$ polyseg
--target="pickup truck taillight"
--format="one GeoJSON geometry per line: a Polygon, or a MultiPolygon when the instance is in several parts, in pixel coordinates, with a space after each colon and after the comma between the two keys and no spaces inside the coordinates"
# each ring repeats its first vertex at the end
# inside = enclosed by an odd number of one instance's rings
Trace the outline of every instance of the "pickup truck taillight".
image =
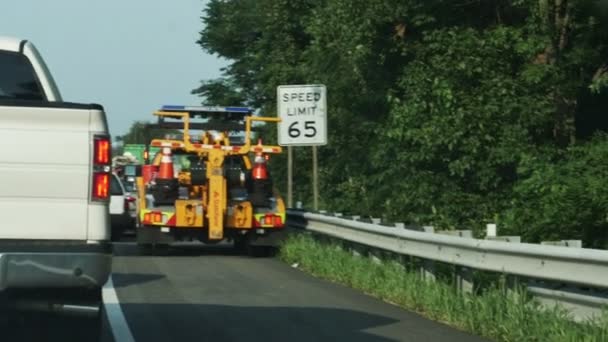
{"type": "Polygon", "coordinates": [[[92,165],[93,169],[92,182],[92,188],[91,199],[94,201],[106,201],[109,199],[110,177],[111,166],[110,165],[110,138],[105,135],[95,135],[93,139],[93,158],[92,165]]]}
{"type": "Polygon", "coordinates": [[[100,136],[96,136],[94,142],[94,165],[109,165],[110,161],[110,142],[108,137],[100,136]]]}
{"type": "Polygon", "coordinates": [[[124,202],[124,208],[125,212],[129,212],[133,210],[135,210],[136,202],[136,198],[131,196],[126,196],[124,202]]]}

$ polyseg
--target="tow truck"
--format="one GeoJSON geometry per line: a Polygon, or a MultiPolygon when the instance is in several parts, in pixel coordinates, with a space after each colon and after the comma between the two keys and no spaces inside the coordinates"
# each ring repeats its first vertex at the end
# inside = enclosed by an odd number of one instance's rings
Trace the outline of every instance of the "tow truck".
{"type": "Polygon", "coordinates": [[[165,249],[174,242],[198,240],[206,244],[212,244],[227,240],[233,241],[235,247],[246,251],[252,256],[265,256],[276,247],[284,233],[286,213],[283,199],[274,188],[267,165],[271,155],[283,152],[280,146],[266,145],[259,138],[255,144],[251,142],[255,123],[279,123],[279,118],[255,116],[251,108],[243,107],[171,106],[164,106],[154,113],[158,120],[154,127],[181,131],[181,136],[174,135],[152,140],[149,146],[161,148],[149,165],[142,165],[142,175],[137,177],[138,199],[138,210],[137,245],[147,253],[159,249],[165,249]]]}

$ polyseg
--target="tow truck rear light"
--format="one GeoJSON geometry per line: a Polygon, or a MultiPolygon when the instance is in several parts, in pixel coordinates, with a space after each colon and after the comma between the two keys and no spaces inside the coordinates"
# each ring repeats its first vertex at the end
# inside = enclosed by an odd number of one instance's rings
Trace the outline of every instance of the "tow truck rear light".
{"type": "Polygon", "coordinates": [[[163,220],[164,216],[162,212],[149,212],[144,214],[143,221],[144,224],[152,224],[163,223],[163,220]]]}
{"type": "Polygon", "coordinates": [[[92,194],[93,200],[107,200],[109,197],[109,187],[110,181],[109,177],[110,177],[109,173],[105,172],[95,172],[93,178],[93,192],[92,194]]]}
{"type": "Polygon", "coordinates": [[[258,219],[254,218],[253,223],[254,227],[266,227],[270,226],[279,228],[284,226],[282,217],[279,215],[271,214],[271,213],[265,215],[258,220],[258,219]]]}

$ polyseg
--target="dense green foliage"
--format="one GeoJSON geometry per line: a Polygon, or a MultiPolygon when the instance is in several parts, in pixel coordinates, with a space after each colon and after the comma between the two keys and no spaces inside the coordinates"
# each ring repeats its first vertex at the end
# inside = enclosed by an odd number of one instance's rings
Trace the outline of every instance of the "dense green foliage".
{"type": "Polygon", "coordinates": [[[167,134],[181,134],[181,132],[177,130],[166,129],[160,128],[151,127],[150,123],[142,121],[135,121],[131,126],[126,134],[121,136],[116,137],[116,141],[125,144],[150,144],[151,139],[164,137],[167,134]]]}
{"type": "MultiPolygon", "coordinates": [[[[205,10],[199,43],[204,50],[232,60],[221,79],[204,81],[194,92],[201,95],[207,103],[223,105],[245,104],[260,108],[267,116],[276,114],[276,87],[281,84],[326,83],[328,92],[330,144],[320,149],[322,204],[325,208],[453,228],[482,229],[487,222],[497,222],[501,228],[534,239],[583,237],[587,244],[603,245],[608,227],[605,187],[607,137],[600,135],[591,140],[594,133],[608,128],[605,112],[608,88],[608,16],[597,0],[486,0],[482,1],[348,0],[211,0],[205,10]]],[[[296,199],[310,204],[310,149],[296,148],[296,199]]],[[[285,174],[284,156],[274,161],[275,174],[285,174]]]]}
{"type": "Polygon", "coordinates": [[[604,341],[608,338],[608,316],[576,324],[568,318],[567,312],[556,307],[551,310],[543,309],[528,297],[523,290],[505,291],[505,286],[498,284],[489,286],[477,295],[460,295],[451,284],[443,282],[428,282],[421,278],[419,273],[393,258],[389,257],[384,258],[382,263],[373,262],[370,258],[355,257],[341,246],[333,243],[322,243],[306,235],[293,235],[286,241],[281,250],[281,258],[288,263],[293,264],[317,276],[358,289],[384,300],[417,312],[434,320],[441,321],[475,334],[491,338],[497,341],[604,341]]]}

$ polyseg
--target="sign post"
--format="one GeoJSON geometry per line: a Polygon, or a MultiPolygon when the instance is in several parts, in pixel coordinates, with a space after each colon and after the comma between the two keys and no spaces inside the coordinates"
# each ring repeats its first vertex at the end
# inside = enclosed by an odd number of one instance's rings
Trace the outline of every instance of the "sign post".
{"type": "Polygon", "coordinates": [[[278,141],[280,146],[288,146],[288,206],[291,207],[293,200],[293,174],[292,170],[293,156],[291,146],[313,146],[313,208],[318,211],[318,179],[317,146],[327,145],[327,107],[326,86],[318,84],[310,85],[282,85],[277,88],[277,114],[282,119],[278,127],[278,141]]]}
{"type": "Polygon", "coordinates": [[[313,147],[312,145],[312,149],[313,161],[312,159],[313,167],[313,208],[315,211],[319,210],[318,205],[318,166],[317,147],[315,144],[313,147]]]}
{"type": "Polygon", "coordinates": [[[288,153],[288,181],[287,188],[288,186],[287,195],[287,204],[288,208],[293,208],[293,146],[289,146],[287,147],[288,153]]]}

